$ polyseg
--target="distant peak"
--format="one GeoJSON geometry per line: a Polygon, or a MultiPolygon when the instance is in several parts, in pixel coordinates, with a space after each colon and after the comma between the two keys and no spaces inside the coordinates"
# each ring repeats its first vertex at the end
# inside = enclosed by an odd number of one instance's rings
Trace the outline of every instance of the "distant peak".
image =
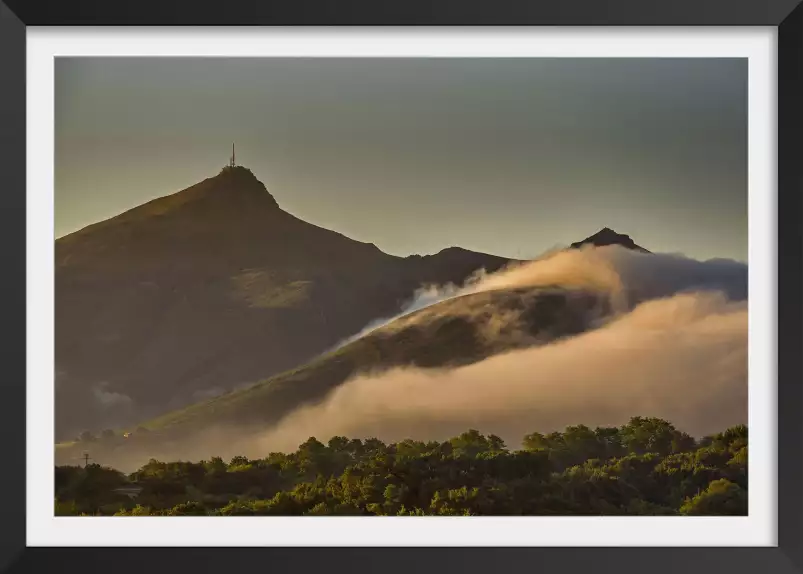
{"type": "Polygon", "coordinates": [[[238,166],[226,166],[222,169],[218,175],[218,177],[228,177],[247,178],[256,180],[256,177],[250,169],[244,166],[238,166]]]}
{"type": "Polygon", "coordinates": [[[438,252],[438,254],[457,253],[462,253],[469,252],[469,250],[459,247],[455,246],[452,246],[445,248],[438,252]]]}
{"type": "Polygon", "coordinates": [[[608,227],[605,227],[589,238],[602,239],[614,241],[619,242],[625,242],[632,241],[629,235],[625,234],[621,234],[608,227]]]}
{"type": "Polygon", "coordinates": [[[608,227],[605,227],[596,233],[582,240],[571,244],[569,248],[579,248],[585,245],[591,245],[599,247],[613,245],[617,245],[634,250],[649,253],[649,251],[636,244],[629,235],[619,233],[608,227]]]}

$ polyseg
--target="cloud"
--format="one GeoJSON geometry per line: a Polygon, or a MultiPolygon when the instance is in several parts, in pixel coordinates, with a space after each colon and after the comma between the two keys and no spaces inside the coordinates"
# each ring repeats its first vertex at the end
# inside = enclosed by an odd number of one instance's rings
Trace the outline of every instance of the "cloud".
{"type": "Polygon", "coordinates": [[[642,300],[667,296],[680,292],[691,292],[703,290],[722,290],[730,299],[741,300],[747,298],[747,265],[729,259],[694,260],[679,254],[643,253],[616,246],[600,247],[588,247],[557,252],[537,260],[519,265],[498,273],[485,276],[479,281],[465,287],[461,293],[513,288],[558,285],[564,287],[589,289],[608,294],[619,310],[623,310],[642,300]]]}
{"type": "Polygon", "coordinates": [[[107,390],[108,386],[108,382],[102,382],[92,388],[93,396],[98,404],[105,408],[129,407],[133,404],[133,400],[127,395],[113,391],[107,390]]]}
{"type": "MultiPolygon", "coordinates": [[[[637,414],[667,418],[688,432],[704,435],[747,420],[747,265],[726,259],[699,261],[676,254],[648,254],[613,246],[562,251],[489,275],[478,273],[464,287],[426,288],[427,300],[438,302],[468,294],[531,287],[557,287],[594,292],[610,300],[610,313],[599,328],[543,346],[498,355],[472,365],[448,371],[432,371],[407,368],[355,378],[335,390],[322,404],[299,408],[259,439],[260,449],[291,449],[311,435],[326,438],[338,434],[395,440],[411,437],[423,439],[445,438],[473,426],[517,442],[528,432],[557,430],[571,424],[621,424],[637,414]]],[[[474,315],[482,321],[484,335],[493,338],[518,318],[514,315],[474,315]]],[[[440,305],[416,316],[416,321],[431,320],[443,310],[461,307],[440,305]]]]}
{"type": "MultiPolygon", "coordinates": [[[[494,298],[499,291],[518,289],[527,302],[527,288],[569,290],[611,303],[604,307],[586,307],[592,329],[537,346],[499,345],[510,350],[466,366],[449,369],[396,368],[385,372],[363,373],[343,383],[317,404],[300,406],[273,426],[255,434],[253,430],[213,427],[169,448],[168,458],[192,459],[240,454],[256,458],[275,450],[291,451],[312,435],[323,441],[337,434],[357,438],[443,440],[471,428],[499,435],[515,448],[526,433],[560,430],[569,425],[621,425],[634,416],[655,416],[669,420],[680,429],[699,437],[747,421],[747,265],[729,260],[696,261],[676,254],[643,254],[616,247],[564,251],[490,275],[479,273],[466,286],[426,287],[411,300],[410,309],[418,302],[431,302],[418,308],[419,313],[385,325],[382,329],[397,329],[415,322],[442,321],[451,317],[467,318],[490,342],[513,336],[511,329],[519,328],[520,311],[495,307],[494,298]]],[[[125,464],[134,464],[133,454],[125,464]]]]}
{"type": "Polygon", "coordinates": [[[458,296],[464,293],[467,287],[484,275],[484,270],[480,270],[468,279],[463,287],[452,284],[444,285],[424,285],[418,288],[410,299],[402,305],[400,311],[392,316],[379,318],[370,322],[357,333],[344,339],[323,353],[323,355],[339,349],[356,340],[378,329],[386,326],[410,314],[450,298],[458,296]]]}
{"type": "Polygon", "coordinates": [[[747,302],[731,302],[721,293],[686,293],[644,303],[599,329],[545,346],[495,356],[473,365],[444,372],[400,368],[375,376],[361,376],[336,389],[322,404],[300,408],[258,439],[257,451],[292,450],[310,435],[325,439],[337,434],[356,437],[376,436],[385,440],[416,439],[445,439],[471,427],[498,434],[516,446],[524,434],[537,430],[543,432],[561,429],[570,424],[618,425],[637,415],[662,417],[696,436],[720,430],[747,420],[747,302]]]}

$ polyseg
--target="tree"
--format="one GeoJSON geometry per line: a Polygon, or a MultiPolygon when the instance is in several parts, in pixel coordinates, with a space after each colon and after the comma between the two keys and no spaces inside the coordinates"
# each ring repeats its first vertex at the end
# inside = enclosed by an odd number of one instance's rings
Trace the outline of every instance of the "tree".
{"type": "Polygon", "coordinates": [[[748,508],[746,491],[736,484],[726,479],[719,479],[710,483],[705,491],[684,502],[680,509],[680,513],[686,515],[747,515],[748,508]]]}
{"type": "Polygon", "coordinates": [[[748,431],[746,425],[737,425],[717,434],[712,437],[712,445],[717,447],[722,450],[726,450],[734,453],[739,451],[742,448],[748,446],[748,431]]]}
{"type": "Polygon", "coordinates": [[[109,440],[114,438],[115,436],[115,432],[111,429],[106,429],[102,432],[101,437],[105,440],[109,440]]]}
{"type": "Polygon", "coordinates": [[[333,436],[328,442],[328,447],[334,451],[341,451],[345,450],[349,444],[349,439],[345,437],[339,436],[333,436]]]}
{"type": "Polygon", "coordinates": [[[579,464],[588,459],[604,459],[606,455],[606,449],[604,443],[600,442],[597,434],[585,425],[568,426],[563,433],[563,449],[567,460],[563,463],[569,465],[579,464]]]}
{"type": "Polygon", "coordinates": [[[523,438],[522,443],[524,450],[531,451],[544,450],[549,448],[548,442],[543,434],[536,432],[527,435],[523,438]]]}
{"type": "Polygon", "coordinates": [[[494,435],[486,437],[474,429],[470,429],[469,431],[465,432],[449,441],[453,448],[456,455],[473,457],[480,453],[501,450],[504,448],[504,443],[498,436],[494,435]]]}
{"type": "MultiPolygon", "coordinates": [[[[127,513],[132,516],[148,516],[152,515],[152,510],[148,507],[137,505],[127,513]]],[[[123,514],[126,514],[125,511],[123,511],[123,514]]]]}
{"type": "Polygon", "coordinates": [[[300,455],[306,456],[311,458],[317,455],[322,453],[326,451],[326,446],[324,445],[314,437],[310,437],[310,438],[299,446],[298,451],[300,455]]]}
{"type": "Polygon", "coordinates": [[[489,448],[494,451],[501,451],[506,449],[506,446],[503,440],[496,435],[492,434],[489,435],[487,440],[489,448]]]}
{"type": "Polygon", "coordinates": [[[311,437],[294,452],[272,453],[260,460],[235,455],[227,464],[219,457],[197,462],[163,462],[153,459],[128,476],[97,464],[55,467],[55,512],[74,515],[390,515],[670,515],[743,514],[747,512],[748,460],[746,427],[738,426],[709,437],[704,447],[662,419],[636,417],[621,427],[568,426],[563,432],[532,433],[523,438],[524,449],[509,451],[500,437],[469,430],[444,442],[407,439],[387,445],[376,439],[361,440],[335,436],[325,445],[311,437]],[[134,501],[117,490],[134,482],[142,489],[134,501]]]}
{"type": "Polygon", "coordinates": [[[375,454],[383,451],[386,449],[386,445],[383,442],[376,438],[369,438],[365,440],[364,439],[363,444],[364,450],[369,453],[375,454]]]}
{"type": "Polygon", "coordinates": [[[594,432],[601,447],[605,452],[605,458],[611,458],[624,455],[625,454],[619,430],[617,427],[597,427],[594,432]]]}
{"type": "Polygon", "coordinates": [[[688,448],[694,441],[689,442],[690,437],[676,430],[674,426],[667,421],[653,417],[633,417],[628,424],[621,427],[620,432],[623,444],[630,453],[641,454],[652,452],[665,455],[675,452],[674,448],[688,448]]]}
{"type": "Polygon", "coordinates": [[[203,504],[199,502],[188,502],[177,505],[168,511],[167,515],[172,516],[207,516],[207,511],[203,504]]]}
{"type": "Polygon", "coordinates": [[[249,461],[247,457],[243,456],[233,456],[229,464],[229,467],[243,466],[248,465],[249,461]]]}

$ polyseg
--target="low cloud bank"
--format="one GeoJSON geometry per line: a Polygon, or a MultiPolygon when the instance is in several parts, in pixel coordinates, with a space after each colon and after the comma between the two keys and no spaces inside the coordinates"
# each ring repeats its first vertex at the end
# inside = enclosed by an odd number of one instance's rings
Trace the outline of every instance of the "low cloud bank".
{"type": "Polygon", "coordinates": [[[298,409],[257,441],[258,451],[291,450],[311,435],[324,439],[337,435],[398,440],[405,438],[445,439],[471,427],[500,435],[515,447],[526,432],[559,430],[570,424],[619,425],[636,415],[661,417],[698,436],[747,421],[747,304],[730,302],[720,293],[678,295],[645,303],[605,327],[546,346],[496,356],[476,364],[442,373],[402,368],[376,376],[363,376],[338,387],[323,404],[298,409]]]}
{"type": "Polygon", "coordinates": [[[617,246],[601,247],[588,246],[578,249],[551,251],[535,260],[512,266],[493,274],[488,274],[481,268],[462,285],[425,285],[419,288],[397,314],[372,321],[359,332],[339,343],[335,348],[340,348],[351,342],[412,313],[449,299],[478,292],[529,287],[558,287],[583,289],[605,294],[617,312],[627,311],[640,301],[673,295],[680,292],[721,291],[730,299],[743,300],[747,298],[747,264],[727,259],[694,260],[680,254],[642,253],[617,246]]]}
{"type": "Polygon", "coordinates": [[[467,286],[427,289],[427,300],[434,302],[476,292],[525,287],[554,286],[591,290],[609,296],[614,312],[603,327],[555,343],[495,356],[470,366],[446,371],[399,369],[354,379],[339,387],[321,404],[296,410],[254,442],[257,451],[291,450],[311,435],[324,440],[332,436],[377,437],[385,440],[446,438],[471,427],[498,434],[517,447],[522,436],[528,432],[558,430],[570,424],[618,425],[637,415],[664,417],[686,431],[699,436],[747,421],[747,265],[729,260],[697,261],[675,254],[645,254],[614,247],[565,251],[491,275],[477,275],[467,286]]]}
{"type": "MultiPolygon", "coordinates": [[[[540,346],[509,351],[467,366],[446,370],[399,368],[379,373],[363,374],[340,385],[320,403],[297,408],[272,427],[256,434],[236,429],[213,428],[168,447],[170,460],[242,455],[257,458],[274,451],[292,451],[312,435],[323,441],[337,435],[359,438],[442,440],[471,428],[501,436],[512,448],[518,448],[523,435],[534,431],[549,432],[573,425],[621,425],[634,416],[655,416],[669,420],[682,430],[699,437],[747,421],[747,265],[729,260],[696,261],[679,255],[639,253],[616,247],[562,251],[491,275],[478,274],[464,286],[425,287],[401,313],[428,308],[427,314],[461,313],[460,304],[433,306],[437,302],[479,292],[528,287],[561,287],[591,292],[609,300],[609,314],[592,330],[540,346]]],[[[491,311],[472,315],[488,338],[501,331],[494,326],[500,319],[491,311]]],[[[114,462],[120,469],[144,463],[131,452],[114,462]]]]}

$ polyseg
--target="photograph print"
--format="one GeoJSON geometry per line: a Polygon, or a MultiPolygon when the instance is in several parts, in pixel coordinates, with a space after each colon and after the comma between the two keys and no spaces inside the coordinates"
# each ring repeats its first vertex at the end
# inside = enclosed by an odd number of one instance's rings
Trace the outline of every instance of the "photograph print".
{"type": "Polygon", "coordinates": [[[170,58],[58,57],[55,62],[55,516],[453,516],[748,515],[748,301],[747,58],[170,58]]]}

